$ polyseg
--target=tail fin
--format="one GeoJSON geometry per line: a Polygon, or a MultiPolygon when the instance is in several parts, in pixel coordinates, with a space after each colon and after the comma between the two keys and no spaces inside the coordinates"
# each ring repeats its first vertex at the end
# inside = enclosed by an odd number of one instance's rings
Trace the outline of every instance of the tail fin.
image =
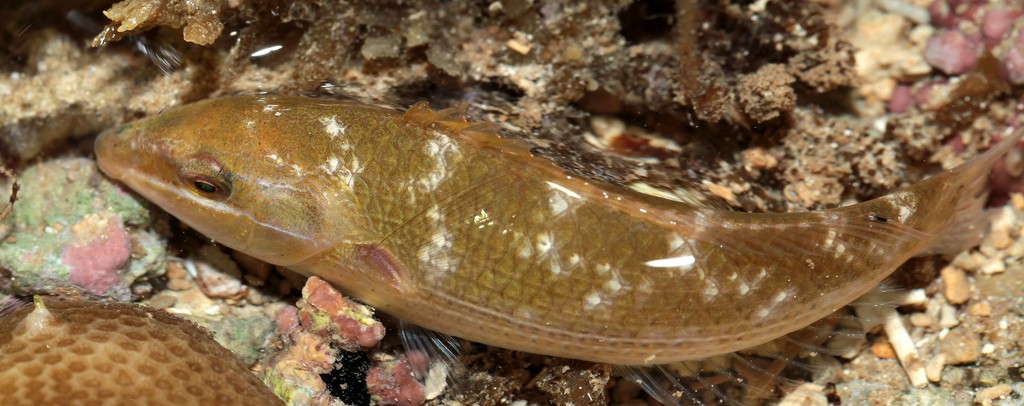
{"type": "Polygon", "coordinates": [[[976,245],[980,242],[987,230],[991,217],[984,209],[988,196],[987,186],[990,172],[995,163],[1024,138],[1024,128],[1013,131],[999,143],[981,155],[938,176],[966,182],[958,202],[957,207],[952,219],[944,232],[925,253],[930,254],[954,254],[976,245]]]}

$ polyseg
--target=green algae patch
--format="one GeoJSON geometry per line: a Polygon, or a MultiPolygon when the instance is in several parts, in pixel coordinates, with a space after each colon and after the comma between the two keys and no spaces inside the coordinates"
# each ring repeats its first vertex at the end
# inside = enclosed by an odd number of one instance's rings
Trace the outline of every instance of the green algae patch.
{"type": "Polygon", "coordinates": [[[161,238],[146,228],[152,219],[148,209],[131,195],[101,175],[91,160],[79,158],[57,160],[28,167],[20,177],[21,189],[9,217],[0,229],[0,289],[17,294],[49,293],[59,288],[71,285],[91,294],[125,300],[131,299],[133,286],[138,281],[162,273],[165,262],[165,249],[161,238]]]}

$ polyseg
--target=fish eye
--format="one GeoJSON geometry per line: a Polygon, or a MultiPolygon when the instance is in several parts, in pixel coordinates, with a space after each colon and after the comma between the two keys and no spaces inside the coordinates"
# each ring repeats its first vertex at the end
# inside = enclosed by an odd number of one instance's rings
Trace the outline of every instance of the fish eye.
{"type": "Polygon", "coordinates": [[[219,185],[218,181],[201,176],[196,176],[192,181],[192,186],[194,190],[202,194],[211,195],[219,194],[221,192],[225,190],[225,188],[219,185]]]}
{"type": "Polygon", "coordinates": [[[189,158],[179,169],[179,179],[182,185],[188,188],[196,195],[215,200],[223,200],[230,196],[231,192],[229,177],[227,172],[221,164],[211,156],[203,154],[198,154],[189,158]]]}

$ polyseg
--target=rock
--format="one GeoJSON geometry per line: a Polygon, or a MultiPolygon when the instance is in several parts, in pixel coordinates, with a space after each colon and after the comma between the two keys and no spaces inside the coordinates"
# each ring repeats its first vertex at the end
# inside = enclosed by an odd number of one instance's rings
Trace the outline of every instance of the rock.
{"type": "Polygon", "coordinates": [[[976,334],[963,328],[959,328],[952,330],[942,340],[940,345],[942,353],[946,355],[946,360],[947,364],[954,365],[970,364],[976,362],[981,355],[981,345],[976,334]]]}
{"type": "Polygon", "coordinates": [[[960,75],[973,69],[977,65],[979,45],[975,41],[959,30],[950,30],[941,32],[934,36],[928,41],[925,51],[925,59],[934,67],[949,75],[960,75]]]}

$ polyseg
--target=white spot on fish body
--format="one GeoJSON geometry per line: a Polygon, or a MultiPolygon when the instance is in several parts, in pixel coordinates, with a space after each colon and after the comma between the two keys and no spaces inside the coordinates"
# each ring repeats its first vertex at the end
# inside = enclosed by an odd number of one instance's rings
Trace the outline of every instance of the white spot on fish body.
{"type": "Polygon", "coordinates": [[[899,212],[897,219],[899,223],[905,223],[916,211],[916,207],[908,204],[906,205],[902,205],[898,206],[899,212]]]}
{"type": "Polygon", "coordinates": [[[652,286],[650,281],[646,279],[644,279],[638,284],[637,284],[635,289],[639,292],[645,294],[649,294],[653,292],[652,286]]]}
{"type": "Polygon", "coordinates": [[[620,291],[622,287],[621,283],[617,277],[614,276],[606,282],[605,286],[608,290],[612,292],[616,292],[620,291]]]}
{"type": "Polygon", "coordinates": [[[695,263],[695,257],[692,255],[685,255],[681,256],[647,261],[644,263],[646,266],[658,268],[678,268],[683,271],[689,270],[695,263]]]}
{"type": "Polygon", "coordinates": [[[745,295],[749,292],[750,288],[750,287],[746,282],[742,281],[740,281],[737,286],[737,289],[740,294],[741,295],[745,295]]]}
{"type": "MultiPolygon", "coordinates": [[[[546,183],[553,189],[561,192],[570,197],[580,199],[582,196],[575,192],[563,186],[553,182],[547,181],[546,183]]],[[[607,193],[605,193],[605,197],[607,198],[607,193]]]]}
{"type": "Polygon", "coordinates": [[[347,128],[339,123],[336,116],[329,117],[322,117],[319,119],[320,123],[324,125],[324,131],[333,139],[339,136],[345,135],[347,128]]]}
{"type": "Polygon", "coordinates": [[[584,301],[584,309],[589,310],[594,308],[602,303],[602,299],[601,295],[597,292],[591,292],[585,296],[584,301]]]}
{"type": "Polygon", "coordinates": [[[338,168],[339,163],[339,159],[337,157],[331,156],[325,163],[320,166],[320,169],[328,175],[334,175],[338,168]]]}
{"type": "Polygon", "coordinates": [[[552,248],[553,242],[550,234],[541,232],[536,235],[536,249],[537,255],[545,255],[552,248]]]}
{"type": "Polygon", "coordinates": [[[682,248],[685,243],[685,240],[679,234],[671,233],[668,239],[668,247],[670,252],[674,252],[682,248]]]}
{"type": "Polygon", "coordinates": [[[428,191],[434,191],[447,178],[448,168],[448,163],[450,159],[457,159],[461,154],[459,147],[443,136],[437,136],[435,139],[429,140],[425,143],[425,151],[427,155],[434,158],[434,167],[422,176],[417,182],[420,187],[428,191]]]}
{"type": "Polygon", "coordinates": [[[842,256],[845,251],[846,248],[845,244],[839,244],[835,247],[834,256],[836,258],[840,258],[838,257],[842,256]]]}
{"type": "Polygon", "coordinates": [[[480,209],[480,214],[474,215],[473,222],[475,224],[481,229],[487,226],[493,225],[495,223],[490,220],[488,213],[484,209],[480,209]]]}
{"type": "Polygon", "coordinates": [[[708,301],[713,298],[719,293],[718,287],[710,281],[706,281],[702,292],[708,301]]]}
{"type": "Polygon", "coordinates": [[[824,246],[827,248],[831,248],[834,243],[837,236],[837,231],[834,229],[829,229],[827,235],[827,236],[824,242],[824,246]]]}
{"type": "Polygon", "coordinates": [[[355,177],[361,173],[365,168],[362,166],[360,161],[356,157],[352,157],[347,168],[343,168],[343,170],[339,172],[339,176],[347,186],[351,189],[354,187],[354,183],[355,177]]]}
{"type": "Polygon", "coordinates": [[[754,278],[749,284],[749,288],[752,289],[757,287],[767,274],[767,270],[766,269],[762,267],[758,273],[754,278]]]}
{"type": "Polygon", "coordinates": [[[548,200],[550,210],[553,215],[557,216],[562,214],[568,210],[569,204],[562,193],[552,192],[548,200]]]}
{"type": "Polygon", "coordinates": [[[266,155],[263,157],[267,158],[273,162],[277,165],[283,165],[283,159],[282,159],[276,154],[268,154],[270,155],[266,155]]]}
{"type": "Polygon", "coordinates": [[[574,266],[579,264],[580,263],[582,258],[581,257],[578,253],[574,253],[570,255],[568,260],[570,265],[574,266]]]}
{"type": "Polygon", "coordinates": [[[549,260],[548,265],[549,269],[552,274],[556,275],[560,274],[562,270],[561,267],[560,261],[556,258],[551,258],[551,260],[549,260]]]}
{"type": "Polygon", "coordinates": [[[434,246],[437,250],[449,250],[453,247],[454,240],[451,235],[445,227],[439,227],[432,236],[432,242],[434,246]]]}
{"type": "Polygon", "coordinates": [[[440,222],[442,216],[438,207],[439,206],[431,206],[426,213],[428,219],[432,220],[432,222],[436,223],[440,222]]]}
{"type": "Polygon", "coordinates": [[[420,178],[419,183],[424,189],[431,191],[436,190],[439,185],[445,178],[445,172],[441,171],[437,171],[426,174],[420,178]]]}
{"type": "Polygon", "coordinates": [[[522,259],[530,259],[533,255],[533,249],[532,245],[528,239],[522,239],[520,245],[519,249],[517,251],[517,256],[522,259]]]}
{"type": "Polygon", "coordinates": [[[415,204],[417,201],[417,193],[414,187],[411,184],[406,186],[406,194],[408,198],[408,203],[411,204],[415,204]]]}

